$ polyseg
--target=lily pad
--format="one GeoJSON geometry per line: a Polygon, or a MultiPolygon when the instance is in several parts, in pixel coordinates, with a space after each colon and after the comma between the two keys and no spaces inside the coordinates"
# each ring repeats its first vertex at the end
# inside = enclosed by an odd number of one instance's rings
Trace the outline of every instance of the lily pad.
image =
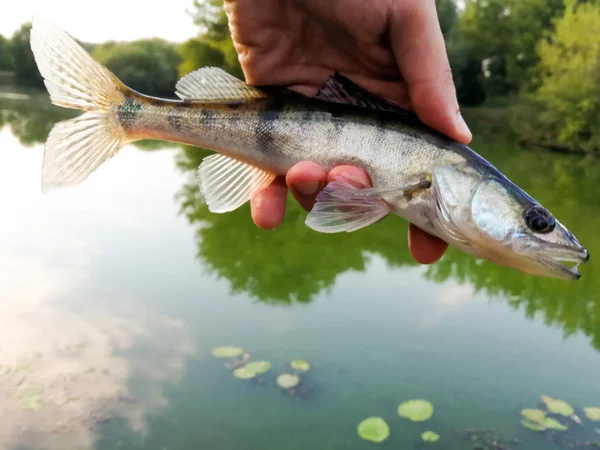
{"type": "Polygon", "coordinates": [[[436,442],[440,437],[438,434],[432,431],[427,431],[423,433],[422,433],[421,437],[423,441],[428,442],[436,442]]]}
{"type": "Polygon", "coordinates": [[[219,358],[234,358],[240,356],[244,351],[242,348],[233,346],[220,346],[222,347],[217,347],[212,350],[212,356],[219,358]]]}
{"type": "Polygon", "coordinates": [[[536,409],[522,409],[521,414],[527,419],[534,422],[542,422],[546,419],[545,413],[544,411],[536,409]]]}
{"type": "Polygon", "coordinates": [[[573,414],[574,410],[572,406],[566,402],[561,400],[553,399],[547,403],[548,409],[553,413],[562,415],[567,417],[573,414]]]}
{"type": "Polygon", "coordinates": [[[558,421],[556,419],[550,418],[545,418],[543,422],[543,425],[547,428],[558,431],[564,431],[568,429],[568,427],[562,424],[558,421]]]}
{"type": "Polygon", "coordinates": [[[587,418],[593,421],[600,421],[600,408],[596,407],[584,407],[584,411],[587,418]]]}
{"type": "Polygon", "coordinates": [[[300,379],[297,375],[287,374],[282,374],[277,377],[276,381],[278,385],[285,389],[288,389],[293,388],[299,383],[300,379]]]}
{"type": "Polygon", "coordinates": [[[247,369],[247,366],[244,366],[234,370],[233,373],[234,377],[239,379],[246,380],[252,379],[256,377],[256,372],[247,369]]]}
{"type": "Polygon", "coordinates": [[[433,405],[427,400],[418,399],[416,400],[410,400],[403,403],[399,405],[398,410],[398,415],[405,418],[415,422],[419,422],[428,420],[433,415],[434,409],[433,405]]]}
{"type": "Polygon", "coordinates": [[[295,370],[301,372],[307,372],[309,371],[311,367],[310,363],[304,360],[298,359],[291,361],[291,368],[295,370]]]}
{"type": "Polygon", "coordinates": [[[360,422],[357,428],[358,435],[365,440],[377,443],[382,442],[388,438],[390,434],[390,430],[388,424],[380,417],[370,417],[360,422]]]}
{"type": "Polygon", "coordinates": [[[22,408],[29,410],[34,411],[40,410],[45,404],[44,400],[43,395],[44,390],[42,386],[36,385],[21,385],[18,390],[17,395],[22,408]]]}
{"type": "Polygon", "coordinates": [[[543,431],[547,428],[546,427],[538,423],[532,421],[528,419],[524,419],[520,421],[522,425],[527,428],[536,431],[543,431]]]}
{"type": "Polygon", "coordinates": [[[254,361],[247,363],[244,367],[247,371],[251,371],[258,375],[265,373],[270,370],[271,366],[271,363],[266,361],[254,361]]]}

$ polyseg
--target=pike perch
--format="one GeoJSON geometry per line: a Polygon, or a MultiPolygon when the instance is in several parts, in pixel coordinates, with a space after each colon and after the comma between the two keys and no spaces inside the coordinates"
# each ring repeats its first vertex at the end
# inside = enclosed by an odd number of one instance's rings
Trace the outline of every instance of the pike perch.
{"type": "Polygon", "coordinates": [[[183,77],[176,85],[177,99],[161,99],[141,94],[126,86],[106,68],[97,62],[72,38],[52,25],[35,19],[31,33],[32,50],[52,101],[55,105],[86,111],[82,116],[56,124],[50,133],[43,153],[42,190],[46,192],[80,183],[128,143],[144,139],[158,139],[208,148],[217,153],[204,159],[198,170],[198,184],[211,212],[224,213],[236,209],[298,162],[308,160],[316,162],[328,170],[339,164],[353,164],[367,169],[373,187],[360,189],[343,180],[336,180],[322,189],[306,220],[308,226],[320,232],[332,233],[362,229],[393,212],[466,253],[531,274],[572,280],[581,277],[576,266],[589,260],[589,254],[573,235],[545,208],[469,147],[455,142],[424,125],[412,114],[365,90],[339,74],[332,76],[313,99],[279,87],[253,87],[218,68],[202,68],[183,77]]]}

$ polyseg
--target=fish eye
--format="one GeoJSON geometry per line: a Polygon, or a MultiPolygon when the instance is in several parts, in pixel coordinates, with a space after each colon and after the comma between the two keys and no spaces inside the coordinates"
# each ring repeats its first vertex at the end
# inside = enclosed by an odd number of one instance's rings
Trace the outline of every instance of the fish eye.
{"type": "Polygon", "coordinates": [[[526,222],[528,227],[533,231],[537,233],[548,233],[554,230],[555,226],[555,220],[553,216],[546,210],[538,206],[534,206],[525,211],[524,216],[526,222]]]}

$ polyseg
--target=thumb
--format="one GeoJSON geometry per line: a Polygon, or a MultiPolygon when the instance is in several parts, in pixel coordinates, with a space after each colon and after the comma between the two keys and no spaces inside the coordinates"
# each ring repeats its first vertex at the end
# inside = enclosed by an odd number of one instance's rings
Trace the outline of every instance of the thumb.
{"type": "Polygon", "coordinates": [[[434,0],[409,0],[394,3],[390,25],[391,45],[403,78],[406,83],[411,106],[421,121],[444,134],[467,145],[471,140],[472,135],[460,113],[454,84],[443,37],[438,19],[434,0]]]}

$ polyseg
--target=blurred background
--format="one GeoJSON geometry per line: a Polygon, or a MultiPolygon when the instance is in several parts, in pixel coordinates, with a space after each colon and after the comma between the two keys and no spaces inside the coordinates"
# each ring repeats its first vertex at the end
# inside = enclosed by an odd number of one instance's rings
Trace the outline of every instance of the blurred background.
{"type": "Polygon", "coordinates": [[[393,216],[366,229],[346,235],[319,235],[304,225],[306,213],[290,201],[283,226],[274,231],[259,230],[251,222],[248,205],[228,214],[211,214],[203,202],[194,177],[208,150],[148,140],[128,146],[78,187],[49,197],[40,194],[40,171],[44,142],[55,123],[79,114],[50,104],[29,46],[29,20],[39,13],[78,39],[87,50],[128,85],[147,94],[172,97],[179,77],[208,64],[242,77],[220,0],[176,0],[160,3],[109,0],[95,3],[21,0],[3,9],[0,15],[0,307],[0,449],[278,449],[361,450],[374,446],[357,435],[357,424],[368,416],[384,417],[392,431],[380,448],[507,449],[598,448],[600,424],[586,408],[600,406],[600,279],[594,258],[600,251],[600,125],[600,1],[549,0],[440,0],[436,1],[460,102],[474,137],[472,147],[553,212],[591,252],[591,262],[581,267],[582,278],[576,282],[533,277],[467,256],[451,248],[440,262],[427,267],[416,264],[406,249],[407,224],[393,216]],[[253,359],[271,362],[271,369],[258,380],[239,380],[210,350],[221,345],[241,346],[253,359]],[[568,429],[531,429],[521,410],[548,407],[545,396],[566,401],[573,412],[553,415],[568,429]],[[310,361],[312,369],[301,381],[307,389],[298,398],[276,386],[277,375],[293,372],[289,362],[297,357],[310,361]],[[418,424],[397,416],[398,404],[413,398],[430,400],[436,409],[431,419],[418,424]],[[431,429],[441,436],[437,443],[424,443],[420,434],[431,429]]]}

